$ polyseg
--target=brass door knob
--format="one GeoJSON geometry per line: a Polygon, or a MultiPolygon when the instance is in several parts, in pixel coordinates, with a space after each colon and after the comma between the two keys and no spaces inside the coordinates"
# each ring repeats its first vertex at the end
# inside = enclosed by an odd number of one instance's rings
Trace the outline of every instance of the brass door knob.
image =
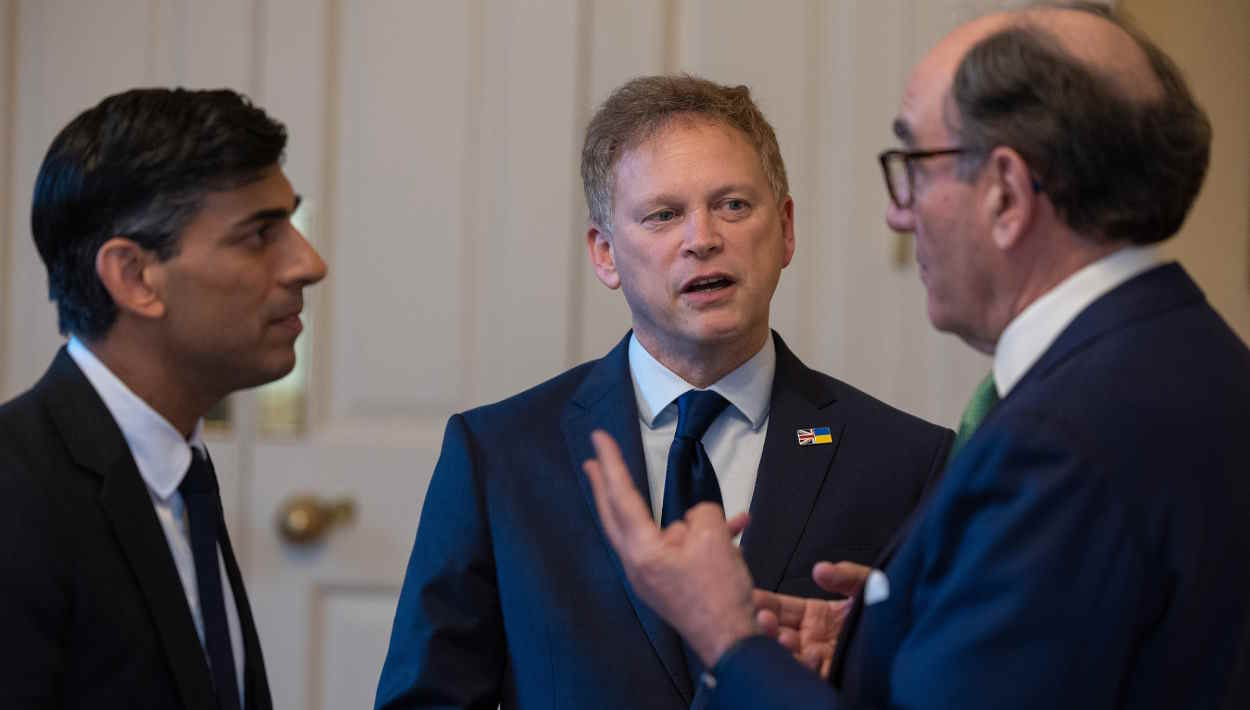
{"type": "Polygon", "coordinates": [[[280,505],[276,518],[278,532],[285,541],[293,544],[304,545],[321,541],[332,527],[349,523],[354,520],[356,504],[353,499],[346,497],[330,500],[324,500],[312,495],[297,494],[288,498],[280,505]]]}

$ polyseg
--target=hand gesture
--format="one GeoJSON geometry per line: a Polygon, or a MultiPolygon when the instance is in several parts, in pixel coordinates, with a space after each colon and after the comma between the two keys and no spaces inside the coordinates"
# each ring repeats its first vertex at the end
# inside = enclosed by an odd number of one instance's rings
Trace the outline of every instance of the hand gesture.
{"type": "Polygon", "coordinates": [[[797,660],[824,678],[828,677],[837,640],[854,599],[866,581],[870,568],[850,562],[820,562],[813,567],[813,578],[821,588],[827,591],[847,595],[846,599],[832,601],[791,596],[756,589],[753,595],[757,622],[764,632],[774,638],[792,653],[797,660]]]}
{"type": "Polygon", "coordinates": [[[590,482],[600,520],[609,541],[619,556],[631,585],[639,597],[679,632],[710,669],[727,649],[745,637],[760,633],[753,620],[752,590],[753,584],[743,557],[732,540],[748,523],[745,512],[727,522],[720,507],[706,502],[690,508],[684,519],[659,530],[647,505],[636,490],[616,443],[602,430],[591,434],[597,457],[582,465],[590,482]]]}

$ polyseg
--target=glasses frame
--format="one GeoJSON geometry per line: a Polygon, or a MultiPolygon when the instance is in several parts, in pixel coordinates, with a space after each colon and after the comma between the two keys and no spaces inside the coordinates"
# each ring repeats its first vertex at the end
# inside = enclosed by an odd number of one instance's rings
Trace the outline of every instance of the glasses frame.
{"type": "Polygon", "coordinates": [[[911,165],[911,161],[951,155],[958,155],[968,153],[969,149],[962,147],[945,148],[926,150],[907,150],[893,149],[882,151],[878,156],[889,196],[893,204],[900,209],[909,209],[914,202],[914,188],[911,165]],[[890,161],[901,160],[907,177],[908,185],[907,199],[905,203],[898,198],[893,185],[889,166],[890,161]]]}

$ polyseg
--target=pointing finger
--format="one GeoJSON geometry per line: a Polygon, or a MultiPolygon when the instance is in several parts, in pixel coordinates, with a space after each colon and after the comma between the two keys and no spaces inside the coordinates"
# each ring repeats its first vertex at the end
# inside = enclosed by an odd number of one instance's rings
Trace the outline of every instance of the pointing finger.
{"type": "Polygon", "coordinates": [[[619,543],[628,543],[642,539],[658,536],[659,532],[646,503],[635,488],[619,448],[611,436],[599,429],[590,435],[597,457],[588,471],[593,470],[600,474],[605,484],[601,490],[596,489],[596,500],[601,516],[610,515],[616,527],[619,543]]]}

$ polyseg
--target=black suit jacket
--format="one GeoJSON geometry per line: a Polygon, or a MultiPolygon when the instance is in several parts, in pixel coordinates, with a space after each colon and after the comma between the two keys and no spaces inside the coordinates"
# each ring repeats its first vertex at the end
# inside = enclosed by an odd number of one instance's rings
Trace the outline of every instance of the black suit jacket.
{"type": "MultiPolygon", "coordinates": [[[[426,498],[377,695],[377,706],[389,708],[623,708],[680,709],[690,706],[694,693],[678,634],[632,593],[619,562],[601,532],[581,463],[592,455],[589,436],[594,428],[606,429],[619,442],[639,490],[649,497],[635,396],[628,361],[628,336],[607,357],[578,367],[513,398],[452,417],[426,498]]],[[[811,566],[820,559],[873,560],[942,469],[952,433],[887,406],[845,384],[806,368],[776,337],[777,360],[767,432],[742,549],[757,586],[808,595],[819,591],[810,580],[811,566]],[[798,447],[795,429],[829,426],[834,444],[798,447]]]]}
{"type": "Polygon", "coordinates": [[[1250,707],[1250,685],[1246,678],[1250,614],[1250,350],[1227,328],[1180,266],[1170,263],[1137,276],[1092,303],[1061,334],[959,452],[907,535],[881,562],[889,594],[852,612],[833,669],[838,692],[794,664],[773,643],[754,638],[732,651],[719,664],[715,708],[889,707],[973,710],[1042,708],[1225,709],[1250,707]]]}
{"type": "MultiPolygon", "coordinates": [[[[0,407],[0,698],[4,708],[145,708],[211,710],[215,704],[210,673],[178,573],[148,492],[122,434],[105,405],[63,348],[43,378],[29,391],[0,407]]],[[[245,640],[245,701],[247,710],[269,710],[272,705],[255,627],[229,540],[223,536],[222,552],[245,640]]]]}

